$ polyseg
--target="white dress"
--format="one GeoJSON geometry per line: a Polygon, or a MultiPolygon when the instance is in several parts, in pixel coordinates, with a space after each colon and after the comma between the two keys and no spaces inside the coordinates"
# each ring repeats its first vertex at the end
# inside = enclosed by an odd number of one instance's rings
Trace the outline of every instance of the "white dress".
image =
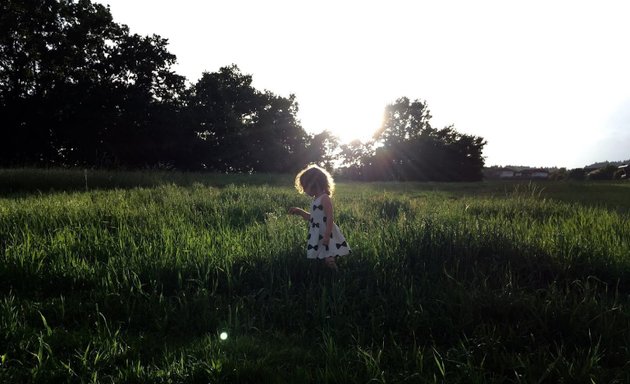
{"type": "Polygon", "coordinates": [[[322,244],[325,231],[327,218],[325,215],[323,207],[321,203],[321,198],[325,195],[321,195],[313,200],[310,212],[311,217],[309,221],[309,230],[307,242],[307,258],[311,259],[344,256],[350,254],[351,250],[348,245],[345,238],[336,224],[333,224],[330,241],[328,247],[322,244]]]}

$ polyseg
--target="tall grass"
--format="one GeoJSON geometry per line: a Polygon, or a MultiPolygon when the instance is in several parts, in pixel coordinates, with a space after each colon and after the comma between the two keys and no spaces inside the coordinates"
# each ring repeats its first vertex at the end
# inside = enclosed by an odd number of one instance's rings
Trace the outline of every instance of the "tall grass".
{"type": "Polygon", "coordinates": [[[188,182],[161,181],[137,188],[105,185],[98,190],[60,187],[35,193],[27,187],[7,192],[0,203],[0,382],[316,382],[479,382],[590,382],[630,382],[629,280],[630,228],[629,214],[614,202],[608,207],[600,200],[569,202],[570,192],[558,184],[530,185],[444,184],[340,184],[335,199],[336,218],[354,251],[341,261],[338,274],[305,258],[306,229],[302,221],[286,215],[287,206],[308,206],[308,199],[272,180],[272,184],[242,185],[247,179],[197,175],[188,182]]]}

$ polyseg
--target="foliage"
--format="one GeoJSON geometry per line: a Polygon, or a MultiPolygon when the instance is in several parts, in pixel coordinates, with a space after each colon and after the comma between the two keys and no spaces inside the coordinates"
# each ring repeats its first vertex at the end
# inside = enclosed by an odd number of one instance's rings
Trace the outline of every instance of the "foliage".
{"type": "MultiPolygon", "coordinates": [[[[305,229],[301,221],[284,213],[288,206],[309,204],[287,185],[240,185],[252,176],[157,173],[152,186],[135,187],[130,183],[94,191],[24,190],[0,197],[0,382],[277,382],[422,382],[522,383],[527,382],[628,382],[629,303],[629,213],[627,183],[545,183],[543,188],[534,184],[502,183],[338,183],[335,214],[354,252],[340,261],[341,271],[335,275],[304,258],[305,229]],[[615,193],[625,208],[617,211],[603,205],[615,193]]],[[[100,181],[147,177],[146,173],[116,174],[90,175],[100,181]]],[[[30,185],[29,171],[10,172],[17,185],[30,185]]]]}
{"type": "Polygon", "coordinates": [[[612,180],[616,171],[618,170],[618,167],[614,165],[608,165],[598,169],[587,174],[587,180],[612,180]]]}
{"type": "Polygon", "coordinates": [[[339,159],[341,160],[342,166],[338,173],[343,176],[350,179],[357,180],[365,179],[364,172],[368,166],[367,162],[374,154],[374,142],[369,142],[365,143],[359,140],[355,140],[349,143],[341,145],[340,148],[339,159]]]}
{"type": "MultiPolygon", "coordinates": [[[[227,172],[290,172],[314,161],[330,168],[337,164],[338,140],[328,131],[313,136],[305,132],[297,118],[298,106],[295,96],[283,97],[253,88],[251,75],[241,73],[236,65],[226,66],[213,73],[206,72],[196,83],[186,86],[184,78],[171,70],[177,58],[167,50],[167,40],[157,35],[145,36],[130,33],[126,26],[115,23],[108,8],[87,0],[43,0],[39,1],[4,1],[0,3],[0,112],[4,124],[0,132],[0,166],[75,166],[109,168],[170,168],[227,172]]],[[[386,107],[385,120],[377,141],[363,145],[349,144],[340,148],[348,176],[374,180],[449,180],[468,181],[481,179],[483,138],[458,133],[451,126],[438,130],[429,125],[430,116],[426,103],[402,98],[386,107]]]]}
{"type": "Polygon", "coordinates": [[[625,169],[619,169],[614,172],[613,177],[614,180],[618,180],[627,179],[627,168],[625,169]]]}
{"type": "Polygon", "coordinates": [[[412,101],[404,97],[386,107],[383,125],[375,135],[376,141],[372,144],[372,148],[365,148],[355,142],[342,148],[342,156],[346,162],[345,174],[352,177],[358,175],[364,180],[466,181],[478,181],[482,179],[482,171],[484,163],[482,152],[485,142],[483,138],[459,133],[451,126],[440,129],[433,128],[430,123],[431,116],[426,103],[417,100],[412,101]]]}
{"type": "Polygon", "coordinates": [[[581,168],[576,168],[568,171],[568,173],[567,178],[571,180],[584,180],[586,177],[586,173],[585,169],[581,168]]]}
{"type": "Polygon", "coordinates": [[[167,50],[167,40],[159,36],[141,36],[129,33],[128,27],[114,22],[108,8],[89,1],[44,0],[22,2],[2,1],[0,44],[0,113],[3,117],[3,127],[0,133],[0,165],[18,165],[124,167],[134,168],[164,166],[182,169],[208,169],[226,171],[285,171],[300,166],[309,156],[310,139],[296,119],[297,107],[294,96],[285,99],[267,91],[261,92],[251,87],[251,76],[241,74],[236,66],[224,67],[216,73],[207,73],[191,88],[185,87],[184,78],[170,69],[177,58],[167,50]]]}
{"type": "Polygon", "coordinates": [[[201,160],[205,168],[212,170],[238,172],[284,172],[295,169],[305,162],[308,142],[308,136],[298,123],[296,116],[298,108],[294,95],[284,99],[269,92],[260,92],[251,85],[253,77],[241,73],[236,65],[221,68],[217,73],[204,73],[199,81],[194,85],[188,98],[188,112],[195,132],[202,141],[199,145],[203,155],[201,160]]]}
{"type": "Polygon", "coordinates": [[[168,158],[170,143],[177,126],[158,123],[169,121],[164,117],[176,109],[178,96],[183,90],[183,79],[170,69],[176,58],[166,50],[166,40],[158,36],[144,37],[129,33],[128,28],[114,23],[108,8],[86,1],[62,1],[46,0],[20,2],[10,1],[2,3],[2,30],[0,37],[0,113],[3,117],[3,128],[0,133],[1,164],[37,164],[41,165],[62,164],[89,164],[93,165],[120,164],[135,166],[168,158]]]}
{"type": "Polygon", "coordinates": [[[335,136],[330,132],[325,130],[320,133],[313,135],[309,141],[306,153],[306,163],[318,163],[328,169],[334,168],[334,164],[337,157],[336,152],[339,146],[339,142],[336,136],[335,136]]]}

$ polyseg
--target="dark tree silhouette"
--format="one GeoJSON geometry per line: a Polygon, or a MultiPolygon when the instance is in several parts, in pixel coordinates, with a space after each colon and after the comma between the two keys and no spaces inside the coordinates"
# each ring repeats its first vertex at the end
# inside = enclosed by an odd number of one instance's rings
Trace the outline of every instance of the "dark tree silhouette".
{"type": "Polygon", "coordinates": [[[305,151],[308,151],[307,144],[311,136],[306,133],[297,120],[298,106],[294,94],[287,99],[276,95],[268,91],[259,94],[259,102],[256,115],[256,123],[248,136],[248,145],[251,149],[251,161],[256,171],[271,172],[287,172],[296,170],[301,167],[300,161],[304,156],[305,151]]]}
{"type": "Polygon", "coordinates": [[[161,157],[171,141],[163,131],[179,127],[163,125],[155,131],[154,119],[177,109],[177,101],[184,89],[184,79],[169,69],[176,58],[166,50],[167,41],[158,36],[145,37],[129,34],[127,27],[114,23],[109,10],[103,6],[86,0],[76,2],[70,1],[41,0],[18,2],[14,1],[2,2],[0,22],[0,113],[6,121],[0,133],[1,164],[68,165],[103,165],[107,164],[137,166],[152,162],[161,157]]]}
{"type": "Polygon", "coordinates": [[[458,133],[452,126],[441,129],[434,129],[430,123],[431,116],[426,102],[411,101],[404,96],[386,107],[382,128],[374,135],[375,141],[366,145],[356,143],[342,147],[342,154],[346,167],[344,171],[348,176],[371,180],[459,181],[472,181],[481,180],[484,162],[482,151],[485,141],[480,137],[458,133]]]}
{"type": "MultiPolygon", "coordinates": [[[[171,69],[177,58],[167,50],[167,40],[157,35],[145,36],[130,34],[126,26],[115,23],[108,8],[87,0],[48,0],[6,1],[0,1],[0,166],[39,166],[154,167],[189,169],[205,169],[224,172],[291,172],[312,161],[332,167],[338,147],[337,139],[328,131],[315,135],[306,134],[297,118],[298,104],[294,95],[283,97],[253,88],[251,75],[241,73],[236,65],[224,67],[213,73],[206,72],[196,83],[187,87],[184,78],[171,69]]],[[[436,130],[429,123],[431,117],[426,103],[402,98],[386,107],[384,124],[372,143],[341,146],[341,155],[346,163],[348,174],[367,179],[395,180],[477,180],[481,178],[483,138],[457,133],[452,126],[436,130]]]]}
{"type": "Polygon", "coordinates": [[[204,73],[201,78],[193,87],[188,100],[188,110],[194,129],[203,143],[203,163],[206,168],[224,172],[284,172],[295,169],[304,157],[307,147],[308,136],[299,123],[296,117],[298,106],[293,95],[288,98],[280,97],[268,91],[260,92],[252,86],[252,76],[241,73],[236,64],[222,68],[216,73],[204,73]]]}
{"type": "Polygon", "coordinates": [[[339,146],[338,138],[329,131],[325,130],[320,133],[314,135],[309,138],[307,147],[303,163],[317,163],[329,169],[334,168],[334,162],[336,159],[336,151],[339,146]]]}

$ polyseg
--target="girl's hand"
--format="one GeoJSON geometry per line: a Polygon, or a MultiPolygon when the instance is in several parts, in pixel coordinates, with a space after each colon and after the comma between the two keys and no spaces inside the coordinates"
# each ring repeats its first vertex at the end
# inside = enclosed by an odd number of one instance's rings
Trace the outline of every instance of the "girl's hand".
{"type": "Polygon", "coordinates": [[[300,208],[296,207],[290,207],[288,211],[289,214],[300,216],[304,219],[308,219],[310,215],[305,211],[300,208]]]}

